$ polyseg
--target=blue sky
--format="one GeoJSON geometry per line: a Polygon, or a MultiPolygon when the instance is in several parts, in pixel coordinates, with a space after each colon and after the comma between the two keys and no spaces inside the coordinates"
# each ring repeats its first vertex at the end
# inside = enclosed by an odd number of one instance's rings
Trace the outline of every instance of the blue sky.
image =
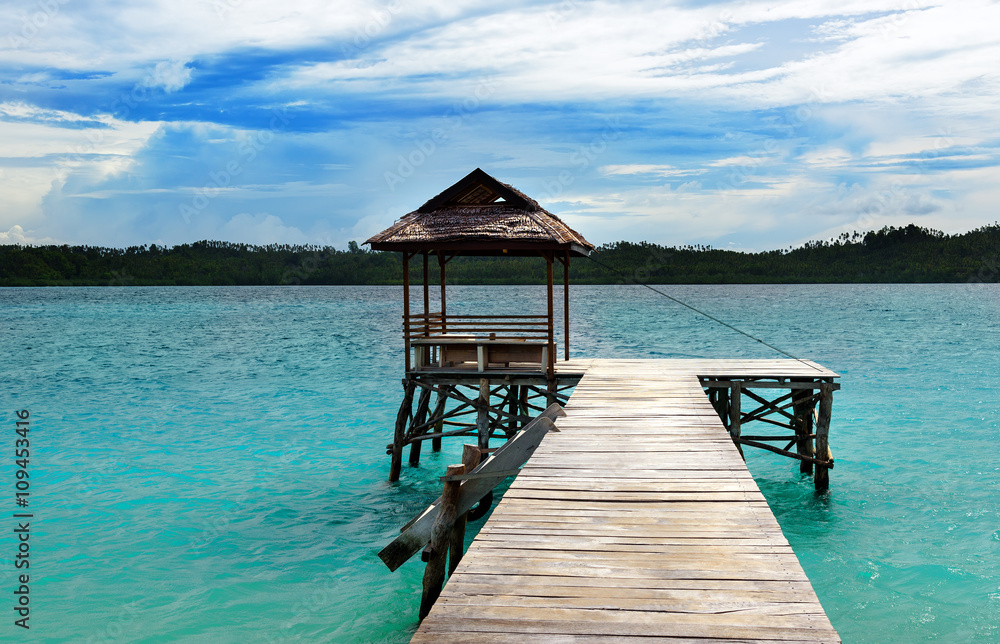
{"type": "Polygon", "coordinates": [[[764,250],[890,225],[913,223],[955,233],[1000,220],[1000,3],[905,0],[758,2],[657,2],[511,1],[269,2],[254,0],[107,1],[37,0],[0,5],[0,112],[0,243],[173,244],[209,239],[263,243],[314,243],[344,248],[349,240],[365,240],[478,166],[529,194],[597,244],[621,239],[764,250]]]}

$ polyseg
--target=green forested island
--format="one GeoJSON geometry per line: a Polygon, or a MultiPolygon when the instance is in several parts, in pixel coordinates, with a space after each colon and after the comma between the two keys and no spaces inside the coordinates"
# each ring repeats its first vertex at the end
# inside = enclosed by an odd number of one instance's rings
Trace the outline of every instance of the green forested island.
{"type": "MultiPolygon", "coordinates": [[[[666,247],[650,243],[616,242],[598,247],[593,260],[577,259],[571,267],[571,281],[578,284],[642,283],[681,284],[1000,282],[1000,224],[995,224],[954,236],[913,225],[863,233],[845,233],[834,240],[809,242],[799,248],[750,253],[699,246],[666,247]]],[[[366,251],[353,242],[343,251],[332,247],[275,245],[261,246],[215,241],[204,241],[167,248],[155,245],[119,249],[88,246],[0,246],[0,286],[171,285],[279,285],[398,284],[402,282],[400,254],[366,251]]],[[[545,262],[534,258],[458,257],[448,264],[449,284],[537,284],[545,281],[545,262]]],[[[413,280],[420,282],[420,262],[412,262],[413,280]]]]}

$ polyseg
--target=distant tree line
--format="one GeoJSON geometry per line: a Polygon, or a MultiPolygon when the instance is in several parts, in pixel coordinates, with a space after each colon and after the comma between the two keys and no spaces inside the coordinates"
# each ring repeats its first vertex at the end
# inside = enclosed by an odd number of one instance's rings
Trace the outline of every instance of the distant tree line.
{"type": "MultiPolygon", "coordinates": [[[[807,242],[803,247],[750,253],[699,246],[666,247],[650,243],[616,242],[598,247],[593,260],[577,259],[572,262],[571,278],[574,283],[595,284],[641,282],[679,284],[1000,282],[1000,224],[995,224],[954,236],[913,225],[863,233],[845,233],[832,240],[807,242]]],[[[203,241],[169,248],[153,244],[120,249],[89,246],[0,246],[0,286],[165,285],[358,285],[399,284],[403,281],[400,254],[368,251],[351,241],[346,250],[311,245],[252,245],[214,241],[203,241]]],[[[448,264],[449,284],[537,284],[545,282],[545,263],[539,258],[487,257],[457,257],[448,264]]],[[[412,280],[419,284],[421,269],[418,262],[411,262],[412,280]]],[[[430,271],[436,282],[437,270],[430,271]]]]}

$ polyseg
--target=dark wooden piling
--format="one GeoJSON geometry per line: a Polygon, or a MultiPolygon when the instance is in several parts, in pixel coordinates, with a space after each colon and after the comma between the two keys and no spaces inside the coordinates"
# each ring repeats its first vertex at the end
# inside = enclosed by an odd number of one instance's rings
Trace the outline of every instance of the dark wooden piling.
{"type": "Polygon", "coordinates": [[[489,407],[490,397],[490,387],[489,380],[481,377],[480,381],[477,414],[477,424],[478,446],[482,449],[489,449],[490,429],[489,407]]]}
{"type": "MultiPolygon", "coordinates": [[[[820,386],[820,394],[815,443],[817,458],[823,461],[832,462],[833,458],[828,441],[829,431],[832,412],[833,385],[824,382],[820,386]]],[[[821,464],[817,463],[814,481],[816,491],[826,491],[829,487],[829,467],[821,464]]]]}
{"type": "MultiPolygon", "coordinates": [[[[412,426],[415,427],[425,423],[427,416],[431,394],[431,389],[422,389],[419,398],[418,405],[413,417],[412,426]]],[[[409,464],[412,466],[419,466],[421,445],[423,441],[415,441],[411,443],[409,459],[409,464]]],[[[420,433],[427,433],[426,428],[420,433]]]]}
{"type": "MultiPolygon", "coordinates": [[[[446,404],[448,397],[447,393],[450,389],[450,385],[444,385],[438,393],[434,410],[432,414],[432,418],[439,418],[438,422],[434,426],[434,433],[439,434],[443,432],[443,419],[441,419],[445,412],[446,404]]],[[[441,437],[436,437],[432,439],[432,451],[439,452],[442,446],[442,441],[441,437]]]]}
{"type": "Polygon", "coordinates": [[[507,436],[511,436],[517,431],[518,425],[517,419],[514,417],[518,415],[518,409],[519,401],[518,399],[520,387],[513,384],[509,386],[507,399],[508,405],[508,412],[510,416],[508,420],[507,436]]]}
{"type": "Polygon", "coordinates": [[[404,398],[398,411],[394,434],[394,438],[391,450],[391,463],[389,480],[393,482],[398,481],[400,476],[403,450],[407,425],[411,413],[412,399],[416,385],[411,381],[407,381],[404,387],[404,398]]]}
{"type": "MultiPolygon", "coordinates": [[[[429,554],[423,581],[423,590],[419,615],[421,620],[427,615],[440,594],[445,580],[446,564],[450,540],[456,517],[456,511],[460,481],[445,481],[444,489],[428,547],[429,554]]],[[[448,465],[446,472],[447,477],[465,474],[465,465],[448,465]]]]}
{"type": "MultiPolygon", "coordinates": [[[[742,396],[741,389],[741,383],[738,381],[734,381],[731,386],[731,391],[729,405],[729,417],[730,423],[729,430],[731,435],[734,439],[739,439],[741,434],[741,400],[742,396]]],[[[735,443],[741,457],[745,458],[741,445],[737,442],[735,443]]]]}
{"type": "MultiPolygon", "coordinates": [[[[796,448],[797,453],[805,457],[813,457],[814,453],[812,436],[813,432],[813,415],[815,404],[813,390],[807,389],[793,390],[793,407],[795,432],[797,437],[796,448]]],[[[804,474],[813,474],[813,463],[808,460],[800,460],[800,472],[804,474]]]]}

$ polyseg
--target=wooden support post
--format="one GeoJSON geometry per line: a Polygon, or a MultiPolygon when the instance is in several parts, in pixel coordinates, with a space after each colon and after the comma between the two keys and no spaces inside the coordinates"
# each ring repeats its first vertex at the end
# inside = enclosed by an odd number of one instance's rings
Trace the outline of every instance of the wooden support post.
{"type": "Polygon", "coordinates": [[[430,321],[429,316],[430,309],[429,304],[429,279],[428,256],[427,252],[422,253],[423,283],[423,296],[424,328],[424,337],[429,336],[430,321]]]}
{"type": "MultiPolygon", "coordinates": [[[[469,512],[465,512],[456,518],[450,538],[450,550],[448,566],[448,575],[451,576],[463,557],[466,526],[469,512]]],[[[483,452],[475,445],[465,444],[463,448],[463,464],[466,472],[471,472],[480,462],[483,452]]]]}
{"type": "MultiPolygon", "coordinates": [[[[429,405],[431,393],[431,389],[422,389],[419,399],[416,411],[410,426],[416,427],[422,424],[426,421],[429,405]]],[[[418,466],[419,463],[422,441],[416,441],[411,443],[409,462],[410,466],[418,466]]],[[[419,433],[426,433],[426,428],[419,433]]]]}
{"type": "Polygon", "coordinates": [[[399,480],[401,468],[403,444],[405,439],[405,432],[410,415],[414,390],[416,386],[412,380],[407,380],[404,389],[404,397],[398,412],[397,417],[391,454],[391,463],[389,481],[394,482],[399,480]]]}
{"type": "Polygon", "coordinates": [[[550,381],[554,376],[555,349],[554,332],[554,307],[553,284],[553,266],[554,256],[552,252],[547,252],[545,256],[547,264],[547,302],[548,324],[548,353],[546,362],[544,367],[550,381]]]}
{"type": "Polygon", "coordinates": [[[437,254],[440,272],[440,303],[441,323],[440,334],[445,334],[447,329],[446,322],[446,265],[447,261],[440,249],[437,254]]]}
{"type": "Polygon", "coordinates": [[[411,322],[410,318],[409,293],[409,254],[404,252],[402,257],[403,267],[403,279],[404,295],[403,308],[404,330],[405,373],[410,373],[411,367],[410,344],[410,330],[408,326],[411,322]]]}
{"type": "Polygon", "coordinates": [[[518,426],[517,419],[513,417],[518,414],[519,394],[520,386],[511,384],[508,388],[508,410],[511,416],[508,421],[507,436],[511,436],[516,433],[518,426]]]}
{"type": "MultiPolygon", "coordinates": [[[[830,423],[832,412],[832,400],[833,388],[830,383],[825,382],[820,384],[820,395],[818,415],[816,426],[816,458],[824,460],[832,460],[832,453],[829,448],[828,439],[830,423]]],[[[817,491],[826,491],[829,486],[829,467],[817,464],[815,468],[814,484],[817,491]]]]}
{"type": "MultiPolygon", "coordinates": [[[[451,389],[451,385],[445,385],[439,390],[435,407],[432,417],[440,417],[444,414],[446,402],[448,397],[446,392],[451,389]]],[[[439,452],[442,446],[442,440],[440,437],[432,438],[432,451],[439,452]]],[[[434,426],[434,433],[439,433],[443,432],[443,420],[439,420],[434,426]]]]}
{"type": "Polygon", "coordinates": [[[569,351],[569,278],[570,256],[568,250],[565,255],[564,270],[564,356],[564,360],[570,360],[569,351]]]}
{"type": "MultiPolygon", "coordinates": [[[[813,412],[815,405],[813,398],[813,390],[807,389],[793,390],[793,411],[795,419],[794,423],[795,431],[798,440],[796,444],[796,452],[802,456],[814,456],[813,439],[809,438],[813,432],[813,412]]],[[[800,473],[813,475],[813,463],[803,460],[800,463],[800,473]]]]}
{"type": "Polygon", "coordinates": [[[718,412],[728,430],[729,429],[730,419],[730,388],[721,388],[716,391],[718,391],[718,412]]]}
{"type": "MultiPolygon", "coordinates": [[[[461,483],[457,481],[444,482],[444,490],[442,495],[437,517],[434,523],[428,548],[430,553],[423,579],[423,590],[419,615],[420,620],[425,618],[440,595],[444,583],[450,538],[456,517],[458,496],[461,483]]],[[[446,476],[456,476],[466,473],[465,465],[448,465],[446,472],[446,476]]]]}
{"type": "MultiPolygon", "coordinates": [[[[520,414],[524,416],[531,416],[531,411],[528,406],[528,399],[530,390],[528,386],[520,386],[519,399],[520,414]]],[[[523,422],[521,426],[523,427],[523,422]]]]}
{"type": "Polygon", "coordinates": [[[481,377],[478,401],[479,405],[477,412],[477,423],[478,445],[481,449],[488,449],[490,437],[489,416],[490,391],[489,380],[481,377]]]}
{"type": "MultiPolygon", "coordinates": [[[[729,407],[730,417],[730,433],[733,438],[739,438],[741,431],[741,383],[735,380],[731,385],[730,403],[729,407]]],[[[742,448],[739,443],[735,443],[740,455],[745,459],[742,448]]]]}

